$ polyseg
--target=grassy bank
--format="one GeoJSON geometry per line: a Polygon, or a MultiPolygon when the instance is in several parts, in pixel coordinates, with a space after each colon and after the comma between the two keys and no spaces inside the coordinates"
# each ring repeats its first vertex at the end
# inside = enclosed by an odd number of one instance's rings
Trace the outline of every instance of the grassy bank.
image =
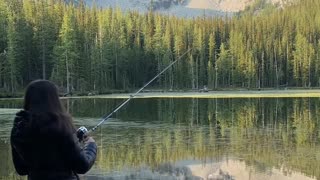
{"type": "MultiPolygon", "coordinates": [[[[284,98],[288,97],[292,98],[307,97],[320,97],[320,89],[286,89],[282,90],[270,89],[261,90],[231,89],[225,90],[203,92],[187,90],[183,90],[171,92],[159,90],[148,90],[140,93],[134,98],[284,98]]],[[[66,97],[62,97],[62,99],[71,98],[128,98],[135,92],[130,93],[119,91],[116,91],[105,94],[83,93],[76,93],[71,96],[66,97]]],[[[23,95],[21,94],[15,96],[1,96],[0,94],[0,99],[4,100],[5,99],[21,99],[23,95]]]]}
{"type": "MultiPolygon", "coordinates": [[[[320,90],[312,89],[305,90],[301,90],[295,89],[297,90],[265,90],[261,91],[254,90],[256,91],[250,90],[237,90],[219,91],[197,92],[144,92],[139,94],[134,98],[284,98],[289,97],[293,98],[306,97],[320,97],[320,90]]],[[[72,98],[129,98],[130,94],[111,94],[107,95],[84,96],[81,97],[79,96],[71,97],[72,98]]]]}

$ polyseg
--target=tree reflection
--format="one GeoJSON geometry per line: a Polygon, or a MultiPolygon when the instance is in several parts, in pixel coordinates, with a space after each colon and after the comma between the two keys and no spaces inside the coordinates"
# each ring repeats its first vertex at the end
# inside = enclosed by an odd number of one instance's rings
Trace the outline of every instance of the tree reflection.
{"type": "MultiPolygon", "coordinates": [[[[319,127],[320,103],[317,98],[286,98],[260,99],[142,99],[136,100],[116,114],[117,121],[106,124],[96,131],[94,135],[99,147],[99,152],[95,169],[104,172],[110,172],[121,171],[127,168],[137,168],[146,166],[154,170],[167,163],[174,163],[183,160],[193,159],[200,160],[204,163],[229,158],[242,159],[248,166],[253,167],[256,171],[268,173],[273,168],[281,169],[282,173],[289,174],[296,171],[305,174],[310,177],[320,178],[320,168],[319,127]]],[[[88,117],[97,118],[114,108],[122,100],[88,99],[78,99],[69,103],[70,112],[76,117],[88,117]]],[[[0,176],[6,179],[15,178],[13,167],[11,163],[9,145],[0,141],[0,158],[6,160],[0,171],[0,176]]]]}

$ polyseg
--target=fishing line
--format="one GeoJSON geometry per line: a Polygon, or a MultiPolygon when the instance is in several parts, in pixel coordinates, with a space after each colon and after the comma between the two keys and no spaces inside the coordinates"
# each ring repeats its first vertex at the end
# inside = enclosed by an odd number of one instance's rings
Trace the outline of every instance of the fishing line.
{"type": "Polygon", "coordinates": [[[170,64],[159,73],[142,87],[136,92],[134,94],[130,95],[128,99],[125,100],[120,104],[110,113],[103,115],[99,123],[88,131],[84,126],[80,127],[77,132],[77,135],[80,140],[84,138],[82,137],[86,134],[94,131],[101,125],[106,121],[115,113],[119,110],[131,100],[136,96],[145,88],[150,84],[162,74],[165,72],[178,61],[184,57],[187,53],[191,51],[191,48],[184,53],[177,59],[170,64]]]}

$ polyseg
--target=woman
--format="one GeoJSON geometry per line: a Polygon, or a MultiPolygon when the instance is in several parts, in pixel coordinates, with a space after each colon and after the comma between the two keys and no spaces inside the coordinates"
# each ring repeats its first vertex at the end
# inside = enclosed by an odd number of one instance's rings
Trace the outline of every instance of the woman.
{"type": "Polygon", "coordinates": [[[24,109],[16,114],[11,134],[12,157],[16,171],[20,175],[28,175],[28,180],[70,180],[79,179],[77,175],[86,173],[92,166],[96,158],[97,147],[92,137],[86,137],[83,141],[84,145],[82,149],[75,135],[76,131],[72,123],[72,118],[65,110],[60,102],[57,88],[52,82],[44,80],[38,80],[30,83],[27,88],[24,100],[24,109]]]}

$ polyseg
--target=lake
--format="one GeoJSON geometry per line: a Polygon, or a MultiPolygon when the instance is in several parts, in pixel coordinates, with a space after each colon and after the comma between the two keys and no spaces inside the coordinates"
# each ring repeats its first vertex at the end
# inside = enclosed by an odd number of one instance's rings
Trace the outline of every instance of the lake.
{"type": "MultiPolygon", "coordinates": [[[[214,99],[188,98],[149,98],[133,100],[119,111],[115,116],[100,127],[92,134],[98,145],[98,154],[96,163],[90,172],[81,178],[88,180],[115,179],[227,179],[320,179],[320,173],[320,103],[319,98],[225,98],[214,99]]],[[[63,102],[74,117],[75,124],[79,126],[83,125],[89,128],[97,124],[101,116],[110,111],[123,101],[122,99],[64,99],[63,102]]],[[[0,114],[0,179],[12,180],[21,179],[16,175],[11,159],[9,137],[13,119],[12,111],[0,114]]],[[[1,100],[0,108],[22,108],[22,100],[1,100]]]]}

